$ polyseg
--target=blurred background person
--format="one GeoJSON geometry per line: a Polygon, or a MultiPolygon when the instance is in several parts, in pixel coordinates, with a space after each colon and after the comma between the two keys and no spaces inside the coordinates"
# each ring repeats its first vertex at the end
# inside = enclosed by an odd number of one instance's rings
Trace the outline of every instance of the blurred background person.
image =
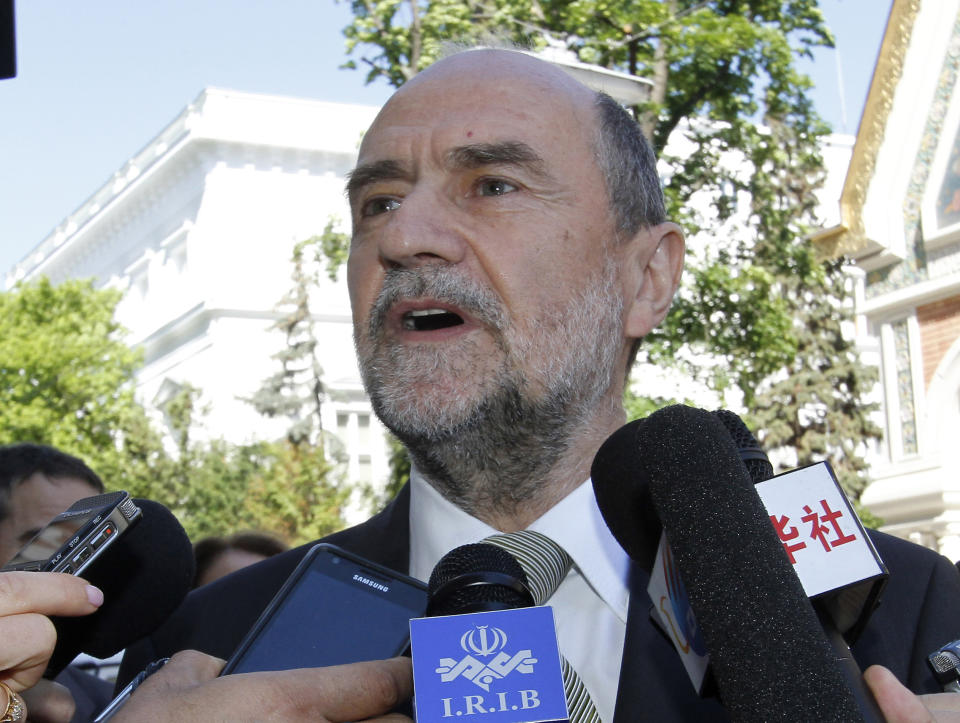
{"type": "MultiPolygon", "coordinates": [[[[51,520],[80,499],[104,493],[105,487],[100,477],[80,459],[49,446],[29,443],[0,445],[0,564],[6,563],[51,520]]],[[[113,683],[98,677],[75,665],[69,665],[54,680],[68,689],[75,704],[75,712],[70,720],[76,723],[88,721],[112,698],[113,683]]],[[[50,686],[49,681],[42,681],[32,693],[35,716],[47,704],[63,696],[63,692],[50,686]]]]}
{"type": "Polygon", "coordinates": [[[273,534],[256,531],[241,531],[228,536],[210,536],[201,539],[194,544],[194,553],[196,564],[194,587],[202,586],[232,572],[287,550],[289,546],[273,534]]]}
{"type": "Polygon", "coordinates": [[[80,499],[103,493],[104,485],[99,476],[80,459],[47,445],[20,443],[0,446],[0,564],[8,562],[22,546],[31,539],[52,519],[80,499]]]}

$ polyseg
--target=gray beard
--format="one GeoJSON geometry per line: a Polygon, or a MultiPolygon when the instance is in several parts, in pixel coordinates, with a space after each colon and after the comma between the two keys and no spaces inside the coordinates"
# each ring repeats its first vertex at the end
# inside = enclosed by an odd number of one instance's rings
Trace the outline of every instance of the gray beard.
{"type": "Polygon", "coordinates": [[[621,320],[623,300],[614,293],[612,262],[608,262],[600,277],[588,280],[581,291],[563,308],[536,322],[533,333],[524,337],[506,324],[498,298],[445,265],[389,270],[371,314],[365,338],[355,335],[363,380],[379,419],[405,444],[416,466],[446,498],[474,516],[515,514],[526,502],[540,495],[549,481],[549,473],[569,449],[577,431],[588,425],[611,385],[623,339],[621,320]],[[398,299],[427,295],[467,310],[490,330],[501,357],[496,374],[486,373],[478,394],[455,396],[412,390],[409,381],[443,368],[461,379],[474,379],[468,343],[452,360],[443,350],[421,348],[411,351],[385,340],[382,333],[386,310],[398,299]],[[535,369],[528,368],[532,357],[541,361],[535,369]]]}

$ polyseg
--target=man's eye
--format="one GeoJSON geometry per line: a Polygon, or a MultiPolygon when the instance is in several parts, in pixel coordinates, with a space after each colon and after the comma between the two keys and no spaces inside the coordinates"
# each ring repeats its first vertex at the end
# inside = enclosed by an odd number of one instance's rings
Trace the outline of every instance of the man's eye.
{"type": "Polygon", "coordinates": [[[399,208],[401,204],[399,199],[387,197],[379,197],[367,201],[361,208],[361,215],[365,217],[378,215],[389,211],[393,211],[399,208]]]}
{"type": "Polygon", "coordinates": [[[480,183],[478,188],[480,196],[499,196],[516,191],[517,187],[509,182],[499,179],[486,179],[480,183]]]}

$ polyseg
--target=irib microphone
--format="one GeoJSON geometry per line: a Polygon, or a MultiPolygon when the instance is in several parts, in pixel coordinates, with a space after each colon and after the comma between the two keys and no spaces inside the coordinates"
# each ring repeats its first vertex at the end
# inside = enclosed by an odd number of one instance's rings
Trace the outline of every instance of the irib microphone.
{"type": "Polygon", "coordinates": [[[528,586],[526,575],[518,561],[504,549],[488,543],[475,543],[461,546],[446,554],[435,566],[428,583],[428,597],[427,616],[451,615],[534,606],[534,601],[528,586]]]}
{"type": "Polygon", "coordinates": [[[846,683],[809,603],[731,439],[721,422],[707,412],[677,405],[659,411],[618,431],[601,447],[591,474],[604,517],[628,554],[643,565],[655,551],[659,532],[639,531],[635,513],[651,502],[662,525],[706,643],[721,700],[733,720],[796,720],[798,715],[811,720],[863,720],[863,715],[846,683]]]}
{"type": "Polygon", "coordinates": [[[455,717],[481,715],[488,723],[566,720],[567,709],[553,614],[549,607],[535,606],[526,575],[518,561],[508,551],[486,542],[461,546],[446,554],[437,564],[429,579],[427,617],[410,621],[415,696],[416,720],[422,723],[441,723],[455,717]]]}
{"type": "Polygon", "coordinates": [[[81,652],[100,658],[110,657],[134,642],[152,633],[177,607],[191,589],[194,573],[194,555],[189,538],[177,519],[166,507],[154,501],[137,499],[136,503],[142,510],[142,517],[81,576],[104,592],[104,603],[94,614],[81,617],[52,617],[57,633],[57,644],[43,677],[53,678],[81,652]]]}

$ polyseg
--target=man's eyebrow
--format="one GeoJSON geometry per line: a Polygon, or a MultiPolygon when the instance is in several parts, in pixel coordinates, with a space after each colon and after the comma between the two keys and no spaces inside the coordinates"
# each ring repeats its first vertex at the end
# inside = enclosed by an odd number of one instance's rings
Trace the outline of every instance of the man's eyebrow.
{"type": "Polygon", "coordinates": [[[383,180],[409,179],[412,175],[408,169],[398,161],[387,159],[359,165],[349,173],[345,191],[351,201],[361,189],[373,183],[383,180]]]}
{"type": "Polygon", "coordinates": [[[524,142],[516,141],[507,141],[495,143],[480,143],[467,145],[454,148],[447,152],[446,157],[447,163],[454,168],[474,169],[492,165],[505,165],[522,167],[543,178],[549,178],[544,160],[533,148],[524,142]]]}

